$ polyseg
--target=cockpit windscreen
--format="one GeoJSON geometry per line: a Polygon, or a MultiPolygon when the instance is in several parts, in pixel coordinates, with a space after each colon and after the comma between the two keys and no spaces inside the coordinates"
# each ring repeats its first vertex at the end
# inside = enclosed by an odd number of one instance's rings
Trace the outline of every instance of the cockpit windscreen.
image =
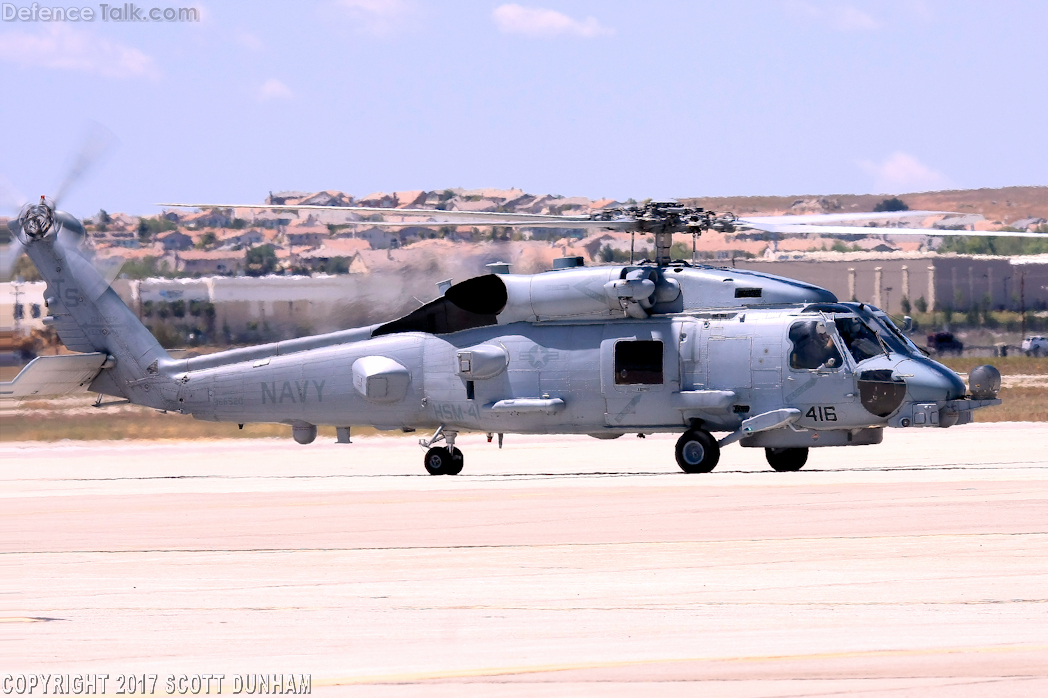
{"type": "Polygon", "coordinates": [[[857,363],[885,353],[877,334],[859,319],[852,317],[835,318],[836,326],[849,351],[857,363]]]}

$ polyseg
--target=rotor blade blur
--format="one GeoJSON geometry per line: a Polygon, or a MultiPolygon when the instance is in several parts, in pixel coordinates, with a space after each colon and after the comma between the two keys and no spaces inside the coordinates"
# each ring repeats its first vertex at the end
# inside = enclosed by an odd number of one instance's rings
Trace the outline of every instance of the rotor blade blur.
{"type": "Polygon", "coordinates": [[[20,240],[16,237],[12,237],[11,242],[0,248],[0,282],[7,282],[12,280],[14,276],[14,272],[19,259],[24,251],[24,247],[20,240]]]}
{"type": "Polygon", "coordinates": [[[407,216],[446,217],[467,220],[488,220],[503,225],[497,221],[508,220],[564,222],[571,221],[591,221],[590,216],[559,216],[553,215],[466,211],[445,211],[434,209],[406,209],[371,207],[304,205],[252,204],[166,203],[157,203],[156,206],[208,209],[234,209],[238,208],[268,210],[301,210],[356,213],[407,216]]]}
{"type": "Polygon", "coordinates": [[[75,273],[82,293],[93,301],[98,299],[109,288],[113,278],[119,273],[119,267],[115,274],[108,264],[97,265],[92,257],[90,249],[85,249],[85,237],[78,231],[68,229],[63,226],[59,228],[58,232],[54,239],[54,249],[60,258],[64,260],[64,265],[75,273]]]}
{"type": "Polygon", "coordinates": [[[115,147],[119,141],[113,133],[97,122],[89,122],[88,128],[79,151],[68,172],[52,198],[57,206],[68,193],[104,155],[115,147]]]}
{"type": "Polygon", "coordinates": [[[117,256],[100,258],[96,256],[91,260],[93,265],[103,279],[107,288],[113,283],[120,274],[127,261],[125,258],[117,256]]]}
{"type": "Polygon", "coordinates": [[[577,220],[573,219],[559,220],[474,220],[418,220],[412,221],[400,220],[394,221],[372,220],[355,220],[347,221],[346,225],[362,225],[368,227],[440,227],[444,226],[501,227],[544,227],[565,228],[565,230],[579,230],[630,231],[637,224],[630,220],[577,220]]]}
{"type": "Polygon", "coordinates": [[[741,227],[775,233],[792,234],[821,234],[866,236],[871,235],[941,236],[1009,237],[1048,238],[1048,233],[1019,232],[1009,231],[980,231],[913,228],[889,228],[862,226],[787,225],[781,225],[754,223],[751,218],[741,222],[741,227]]]}
{"type": "Polygon", "coordinates": [[[945,211],[907,211],[881,212],[866,212],[792,215],[764,216],[748,216],[740,217],[739,221],[773,224],[831,223],[836,222],[859,221],[894,220],[916,217],[921,217],[955,215],[964,215],[945,211]]]}
{"type": "Polygon", "coordinates": [[[0,175],[0,209],[8,212],[13,215],[17,214],[21,208],[28,200],[11,182],[6,176],[0,175]]]}

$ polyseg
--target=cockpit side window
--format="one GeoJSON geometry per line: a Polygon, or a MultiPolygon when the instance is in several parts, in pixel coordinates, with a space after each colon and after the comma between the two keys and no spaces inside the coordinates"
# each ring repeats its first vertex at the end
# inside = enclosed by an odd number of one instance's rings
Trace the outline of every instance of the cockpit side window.
{"type": "Polygon", "coordinates": [[[849,351],[857,363],[885,353],[878,337],[864,322],[857,318],[844,317],[835,319],[836,327],[849,351]]]}
{"type": "Polygon", "coordinates": [[[788,334],[793,347],[790,354],[790,366],[794,369],[817,369],[825,366],[831,368],[840,367],[843,362],[842,357],[828,329],[824,323],[817,320],[807,320],[793,323],[788,334]]]}

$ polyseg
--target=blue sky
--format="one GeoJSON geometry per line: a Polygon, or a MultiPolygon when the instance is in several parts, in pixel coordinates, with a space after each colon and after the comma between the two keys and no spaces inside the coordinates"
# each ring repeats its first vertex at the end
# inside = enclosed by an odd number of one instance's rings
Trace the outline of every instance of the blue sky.
{"type": "Polygon", "coordinates": [[[408,0],[325,0],[295,3],[175,2],[170,6],[200,8],[200,22],[101,22],[82,22],[0,22],[0,188],[7,199],[53,192],[92,120],[113,131],[120,144],[62,204],[81,216],[99,209],[151,213],[151,202],[167,200],[261,201],[269,190],[339,189],[359,196],[381,190],[516,186],[531,192],[616,198],[878,192],[1048,184],[1048,91],[1043,87],[1048,68],[1048,2],[1006,2],[770,0],[762,2],[616,2],[541,0],[532,3],[408,0]]]}

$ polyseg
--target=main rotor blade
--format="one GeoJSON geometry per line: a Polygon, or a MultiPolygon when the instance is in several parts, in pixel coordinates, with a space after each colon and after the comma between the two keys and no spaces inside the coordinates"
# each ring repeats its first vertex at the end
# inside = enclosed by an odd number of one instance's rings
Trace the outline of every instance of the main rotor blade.
{"type": "Polygon", "coordinates": [[[787,224],[806,223],[827,223],[853,221],[895,220],[916,217],[925,217],[937,215],[964,215],[958,213],[943,211],[908,211],[880,212],[865,212],[789,215],[765,216],[747,216],[739,217],[739,221],[774,224],[779,223],[787,224]]]}
{"type": "Polygon", "coordinates": [[[871,235],[941,236],[1013,237],[1048,238],[1048,233],[1017,232],[1011,231],[980,231],[913,228],[889,228],[857,226],[795,225],[782,225],[755,223],[752,218],[741,222],[741,227],[775,233],[796,234],[805,234],[818,233],[822,234],[866,236],[871,235]]]}
{"type": "Polygon", "coordinates": [[[252,204],[167,203],[157,203],[156,206],[208,209],[216,208],[223,209],[238,208],[268,210],[300,210],[373,214],[404,216],[433,216],[475,220],[487,219],[493,221],[511,220],[564,222],[569,221],[591,221],[590,216],[561,216],[553,215],[466,211],[445,211],[434,209],[409,209],[370,207],[302,205],[252,204]]]}
{"type": "Polygon", "coordinates": [[[367,227],[435,227],[469,225],[476,227],[545,227],[562,228],[572,230],[633,231],[637,224],[631,220],[473,220],[396,220],[392,221],[378,220],[355,220],[347,221],[345,225],[359,225],[367,227]]]}
{"type": "Polygon", "coordinates": [[[302,205],[170,203],[158,203],[157,206],[206,209],[215,208],[225,209],[236,208],[271,210],[297,210],[356,213],[371,215],[378,214],[387,216],[425,217],[432,220],[426,222],[394,221],[349,221],[347,223],[380,227],[410,227],[432,225],[458,225],[582,229],[631,230],[637,225],[633,219],[595,220],[589,216],[560,216],[556,215],[463,211],[445,211],[433,209],[398,209],[369,207],[302,205]]]}
{"type": "Polygon", "coordinates": [[[97,122],[90,122],[81,147],[66,176],[59,186],[53,197],[56,207],[65,196],[104,155],[114,147],[119,141],[113,133],[97,122]]]}

